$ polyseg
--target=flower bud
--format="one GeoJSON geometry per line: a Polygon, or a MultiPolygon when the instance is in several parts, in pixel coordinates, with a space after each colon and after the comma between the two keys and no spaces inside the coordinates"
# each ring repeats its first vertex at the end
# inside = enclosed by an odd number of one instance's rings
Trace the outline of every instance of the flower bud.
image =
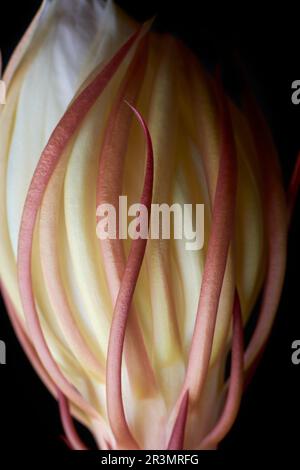
{"type": "Polygon", "coordinates": [[[58,400],[67,438],[73,448],[84,448],[74,429],[69,412],[89,428],[101,449],[214,449],[230,428],[237,414],[243,387],[243,376],[251,371],[269,335],[279,299],[285,267],[286,222],[284,197],[276,154],[268,128],[250,93],[245,91],[240,108],[223,91],[220,77],[215,78],[202,67],[195,56],[176,38],[150,31],[150,24],[138,25],[110,2],[54,0],[44,3],[10,61],[4,76],[7,88],[6,104],[0,109],[0,203],[1,217],[0,238],[2,287],[9,314],[20,341],[40,377],[58,400]],[[146,209],[147,237],[128,237],[120,206],[120,196],[126,196],[127,205],[142,204],[146,209]],[[148,225],[161,205],[169,209],[171,237],[152,237],[148,225]],[[98,238],[99,210],[102,204],[114,208],[116,216],[115,236],[98,238]],[[256,329],[247,347],[243,347],[243,331],[262,288],[263,292],[256,329]],[[196,243],[195,207],[204,204],[203,228],[203,244],[196,243]],[[172,237],[177,211],[182,224],[182,236],[172,237]],[[231,351],[231,366],[228,379],[224,370],[231,351]]]}

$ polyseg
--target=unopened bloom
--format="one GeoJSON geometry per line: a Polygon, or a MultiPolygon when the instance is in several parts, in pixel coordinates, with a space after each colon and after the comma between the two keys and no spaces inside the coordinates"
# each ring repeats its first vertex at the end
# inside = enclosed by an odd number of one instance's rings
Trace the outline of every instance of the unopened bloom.
{"type": "Polygon", "coordinates": [[[276,155],[269,132],[251,96],[247,93],[241,110],[225,96],[220,82],[205,71],[190,51],[174,38],[149,32],[149,25],[139,26],[108,2],[80,0],[55,0],[44,3],[6,70],[7,99],[0,115],[0,183],[1,191],[0,266],[4,297],[17,334],[38,373],[50,390],[59,399],[61,414],[68,438],[74,449],[83,447],[74,430],[68,410],[91,430],[101,449],[191,449],[214,448],[228,431],[237,414],[243,387],[243,375],[251,370],[268,337],[279,299],[285,268],[286,221],[284,197],[276,155]],[[205,204],[205,242],[202,250],[186,251],[185,240],[98,240],[96,232],[96,209],[101,202],[116,205],[121,194],[128,196],[129,203],[205,204]],[[243,331],[262,287],[261,311],[254,334],[244,353],[243,331]],[[225,363],[231,350],[231,371],[228,381],[225,375],[225,363]]]}

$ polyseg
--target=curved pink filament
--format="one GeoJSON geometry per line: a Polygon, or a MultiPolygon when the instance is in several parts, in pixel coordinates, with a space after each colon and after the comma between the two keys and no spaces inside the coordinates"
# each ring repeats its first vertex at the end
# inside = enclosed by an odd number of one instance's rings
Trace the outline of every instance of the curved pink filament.
{"type": "Polygon", "coordinates": [[[178,414],[168,443],[167,450],[183,450],[184,446],[184,435],[188,412],[189,397],[188,390],[183,395],[178,414]]]}
{"type": "Polygon", "coordinates": [[[219,169],[213,206],[211,232],[209,240],[196,319],[185,381],[184,390],[189,389],[190,398],[194,400],[198,396],[205,381],[211,354],[219,300],[222,287],[230,243],[233,233],[237,179],[236,152],[230,115],[226,98],[223,92],[220,80],[218,81],[217,90],[221,111],[221,148],[219,169]]]}
{"type": "Polygon", "coordinates": [[[53,132],[41,156],[30,185],[24,207],[19,235],[18,256],[18,276],[21,298],[30,336],[42,362],[52,379],[66,396],[74,403],[91,415],[100,420],[100,417],[93,407],[85,401],[64,376],[52,356],[47,344],[40,324],[33,293],[31,269],[31,258],[34,229],[40,205],[49,180],[62,154],[88,112],[108,83],[131,48],[139,37],[140,31],[138,29],[117,52],[109,62],[74,100],[53,132]]]}
{"type": "Polygon", "coordinates": [[[73,420],[71,416],[69,408],[68,401],[61,391],[58,388],[58,400],[61,419],[64,430],[69,444],[71,445],[73,450],[88,450],[79,437],[74,425],[73,420]]]}
{"type": "MultiPolygon", "coordinates": [[[[110,334],[107,358],[107,385],[106,392],[107,406],[109,421],[119,448],[132,449],[137,449],[138,445],[132,435],[130,431],[126,420],[122,396],[122,380],[121,376],[122,368],[122,356],[127,322],[133,295],[145,252],[147,240],[140,238],[132,241],[130,250],[120,288],[115,305],[110,334]]],[[[149,218],[150,214],[153,182],[153,152],[151,138],[146,124],[142,117],[136,109],[129,104],[129,105],[137,117],[143,129],[146,141],[147,149],[147,157],[143,192],[140,203],[146,206],[149,218]]]]}
{"type": "MultiPolygon", "coordinates": [[[[115,103],[110,114],[99,159],[99,172],[97,182],[97,197],[96,199],[97,207],[103,203],[109,203],[118,208],[119,196],[122,192],[122,178],[124,166],[124,161],[127,149],[129,135],[133,114],[128,106],[123,102],[127,99],[134,107],[144,78],[147,55],[144,47],[140,47],[130,66],[123,82],[115,103]]],[[[118,238],[112,239],[100,240],[100,245],[103,253],[104,263],[113,304],[115,303],[117,297],[124,268],[126,262],[124,249],[122,244],[118,238]]],[[[119,229],[119,221],[117,216],[117,234],[119,229]]]]}
{"type": "Polygon", "coordinates": [[[250,127],[254,140],[258,156],[261,162],[263,182],[263,202],[264,216],[266,223],[266,237],[268,246],[267,259],[267,269],[262,298],[259,316],[254,332],[246,349],[244,362],[246,371],[252,370],[262,352],[270,333],[279,302],[284,279],[286,260],[287,222],[286,208],[279,167],[270,134],[262,115],[250,93],[245,95],[245,107],[250,127]]]}
{"type": "Polygon", "coordinates": [[[229,387],[224,408],[222,413],[216,425],[200,443],[200,448],[203,449],[213,448],[222,440],[229,431],[236,418],[240,405],[243,389],[243,353],[244,349],[243,340],[243,328],[240,303],[237,291],[236,290],[233,311],[233,334],[232,345],[231,368],[229,383],[229,387]]]}
{"type": "Polygon", "coordinates": [[[53,173],[51,181],[45,194],[41,208],[39,223],[40,245],[40,255],[42,268],[48,292],[59,322],[61,328],[67,342],[78,359],[88,370],[93,372],[98,379],[104,381],[105,375],[105,368],[90,349],[87,342],[81,333],[73,314],[62,279],[58,254],[59,248],[58,233],[58,220],[57,216],[59,213],[60,197],[65,168],[58,165],[53,173]]]}
{"type": "Polygon", "coordinates": [[[14,306],[6,290],[1,283],[1,293],[4,300],[9,317],[18,340],[22,347],[25,353],[37,374],[50,391],[54,397],[57,397],[57,390],[56,386],[44,368],[34,348],[25,332],[14,306]]]}
{"type": "MultiPolygon", "coordinates": [[[[124,99],[135,105],[144,78],[147,58],[147,50],[142,42],[125,78],[115,104],[111,112],[101,151],[97,184],[97,207],[104,203],[110,203],[117,209],[119,204],[118,199],[122,192],[122,176],[131,122],[133,114],[129,107],[124,104],[124,99]]],[[[153,388],[154,380],[153,373],[142,335],[133,307],[129,317],[126,340],[130,343],[133,354],[129,354],[128,345],[125,341],[125,357],[128,356],[127,367],[133,372],[129,376],[131,380],[140,379],[141,374],[148,375],[146,381],[149,394],[153,388]]],[[[104,265],[113,305],[115,305],[126,263],[124,248],[121,240],[117,237],[116,239],[99,240],[104,261],[104,265]]],[[[119,230],[119,216],[117,212],[117,234],[119,230]]]]}
{"type": "Polygon", "coordinates": [[[85,446],[81,442],[77,436],[70,414],[67,402],[64,396],[48,376],[43,367],[39,359],[35,350],[31,344],[21,325],[12,303],[5,289],[1,285],[1,292],[11,321],[15,332],[18,339],[27,357],[44,384],[45,384],[52,394],[59,401],[62,423],[67,436],[67,443],[71,448],[79,450],[85,450],[85,446]]]}
{"type": "MultiPolygon", "coordinates": [[[[14,307],[7,292],[5,288],[1,284],[1,293],[3,297],[7,310],[10,319],[14,330],[20,344],[21,344],[22,348],[34,369],[42,381],[53,396],[57,399],[61,393],[55,384],[49,376],[45,370],[38,356],[36,351],[32,345],[22,326],[14,307]]],[[[69,441],[66,441],[68,446],[72,447],[69,441]]]]}

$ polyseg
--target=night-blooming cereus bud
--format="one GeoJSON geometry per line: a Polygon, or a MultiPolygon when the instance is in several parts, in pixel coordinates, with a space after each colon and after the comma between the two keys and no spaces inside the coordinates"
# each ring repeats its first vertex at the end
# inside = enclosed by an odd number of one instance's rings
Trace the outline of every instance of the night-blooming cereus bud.
{"type": "Polygon", "coordinates": [[[220,80],[204,70],[192,53],[173,37],[150,32],[150,24],[138,25],[110,2],[98,0],[55,0],[44,2],[3,74],[7,89],[6,104],[0,110],[0,223],[1,282],[8,311],[18,337],[37,372],[58,401],[67,439],[73,448],[85,448],[75,431],[71,415],[89,427],[101,449],[214,449],[229,430],[237,414],[243,387],[243,375],[251,372],[269,334],[279,299],[285,266],[286,223],[284,198],[276,155],[268,129],[250,93],[245,91],[242,107],[238,108],[224,93],[220,80]],[[192,209],[184,213],[184,234],[197,232],[192,220],[197,204],[204,205],[203,241],[188,249],[191,237],[151,237],[119,236],[119,196],[126,196],[128,207],[140,203],[146,212],[140,227],[151,220],[151,207],[164,204],[175,209],[188,205],[192,209]],[[117,217],[116,237],[97,237],[101,204],[115,208],[117,217]],[[243,331],[261,289],[263,294],[256,328],[247,347],[243,347],[243,331]],[[225,377],[225,363],[231,351],[230,378],[225,377]]]}

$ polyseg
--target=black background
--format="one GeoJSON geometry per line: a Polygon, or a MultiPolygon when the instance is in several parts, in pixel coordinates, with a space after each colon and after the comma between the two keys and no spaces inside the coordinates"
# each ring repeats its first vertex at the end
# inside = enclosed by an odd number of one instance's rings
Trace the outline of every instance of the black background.
{"type": "MultiPolygon", "coordinates": [[[[118,1],[132,15],[143,21],[156,13],[156,24],[159,29],[172,32],[184,40],[210,68],[221,62],[226,87],[229,92],[235,92],[239,85],[232,59],[236,53],[246,65],[253,88],[270,124],[281,159],[285,183],[287,183],[300,146],[299,124],[300,118],[300,108],[291,103],[291,82],[300,78],[299,34],[300,16],[294,5],[285,2],[277,9],[273,6],[263,12],[262,4],[240,2],[239,7],[227,4],[221,8],[217,3],[211,1],[207,8],[205,1],[159,2],[144,0],[140,2],[118,1]]],[[[271,338],[254,380],[244,396],[238,420],[219,448],[225,451],[241,450],[247,453],[255,453],[263,449],[268,452],[297,448],[300,438],[299,430],[300,424],[300,368],[291,363],[291,343],[300,336],[299,305],[296,300],[298,284],[297,260],[299,251],[297,244],[298,234],[294,224],[290,233],[288,269],[281,304],[271,338]]],[[[62,432],[56,404],[34,373],[15,338],[3,307],[0,316],[0,338],[7,344],[7,366],[0,366],[0,449],[24,447],[34,450],[65,450],[65,445],[61,438],[62,432]]],[[[5,63],[37,8],[40,1],[28,0],[24,2],[1,2],[0,21],[0,45],[5,63]]]]}

